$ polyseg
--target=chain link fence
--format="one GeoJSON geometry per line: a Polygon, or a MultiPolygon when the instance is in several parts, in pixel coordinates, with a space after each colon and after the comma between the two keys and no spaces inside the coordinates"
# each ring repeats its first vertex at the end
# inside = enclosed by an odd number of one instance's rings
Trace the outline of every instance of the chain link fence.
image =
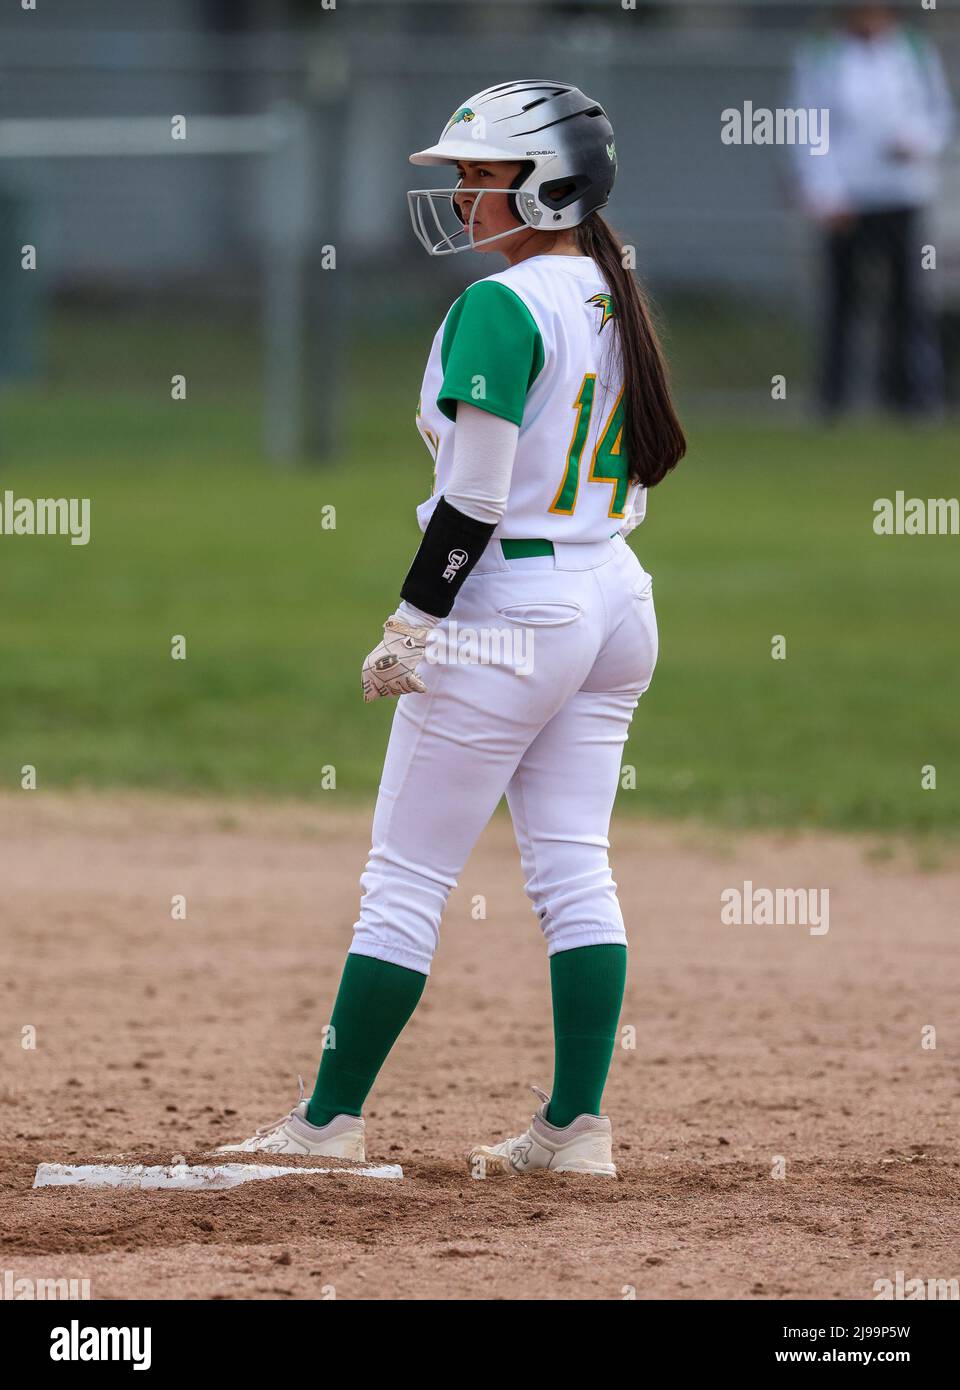
{"type": "MultiPolygon", "coordinates": [[[[831,17],[825,6],[774,3],[444,5],[426,0],[352,4],[144,4],[136,10],[104,0],[86,5],[81,28],[62,4],[21,15],[4,33],[5,77],[0,98],[0,220],[4,249],[0,307],[0,372],[7,383],[28,379],[67,388],[95,379],[105,389],[144,390],[174,357],[192,356],[202,389],[260,399],[267,447],[278,456],[330,454],[342,436],[345,365],[349,355],[399,401],[415,397],[429,339],[462,285],[501,266],[478,254],[428,259],[410,232],[405,193],[429,174],[407,163],[408,152],[435,140],[451,111],[475,90],[513,76],[537,72],[575,83],[604,105],[617,133],[619,180],[606,216],[636,253],[638,271],[661,310],[680,401],[688,410],[774,421],[797,419],[821,396],[828,240],[800,210],[790,150],[776,144],[723,142],[724,112],[788,107],[795,54],[831,17]],[[262,121],[285,110],[300,134],[280,160],[243,144],[244,121],[262,121]],[[190,146],[216,117],[222,141],[190,146]],[[178,146],[169,133],[174,117],[186,119],[187,138],[178,146]],[[22,247],[37,245],[37,270],[22,270],[22,247]],[[168,148],[136,147],[137,129],[168,148]],[[786,378],[786,400],[772,396],[772,377],[786,378]],[[37,131],[51,136],[40,154],[37,131]]],[[[923,205],[914,236],[937,252],[921,290],[944,364],[944,397],[955,409],[960,395],[960,163],[955,140],[942,156],[940,191],[923,205]]],[[[856,250],[860,295],[849,315],[849,404],[882,402],[884,336],[892,319],[884,288],[892,273],[880,234],[856,250]]],[[[954,11],[904,8],[952,77],[960,68],[960,18],[954,11]]]]}

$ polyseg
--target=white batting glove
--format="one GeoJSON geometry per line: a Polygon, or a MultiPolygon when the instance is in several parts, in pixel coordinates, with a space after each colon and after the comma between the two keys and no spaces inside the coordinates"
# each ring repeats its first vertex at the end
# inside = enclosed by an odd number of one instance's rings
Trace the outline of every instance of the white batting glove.
{"type": "Polygon", "coordinates": [[[416,672],[424,656],[430,628],[437,620],[433,619],[430,623],[415,624],[395,614],[384,623],[384,638],[365,659],[362,670],[362,686],[365,703],[384,697],[397,697],[406,693],[425,693],[426,687],[416,672]]]}

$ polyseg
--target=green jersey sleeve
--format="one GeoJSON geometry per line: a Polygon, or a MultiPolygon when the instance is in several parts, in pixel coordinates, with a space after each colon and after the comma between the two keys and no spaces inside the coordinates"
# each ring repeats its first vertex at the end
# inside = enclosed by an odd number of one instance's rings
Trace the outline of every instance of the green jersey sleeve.
{"type": "Polygon", "coordinates": [[[443,381],[437,397],[437,406],[449,420],[455,420],[459,400],[521,425],[526,395],[544,365],[544,350],[540,330],[526,305],[515,292],[500,282],[486,280],[468,286],[447,315],[441,346],[443,381]]]}

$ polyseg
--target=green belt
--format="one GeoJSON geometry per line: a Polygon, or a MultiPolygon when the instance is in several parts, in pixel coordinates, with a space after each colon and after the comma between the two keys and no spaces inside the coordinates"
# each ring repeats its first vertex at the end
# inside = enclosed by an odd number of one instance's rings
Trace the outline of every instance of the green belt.
{"type": "Polygon", "coordinates": [[[544,539],[502,539],[500,543],[503,554],[506,559],[554,555],[554,546],[551,541],[544,539]]]}
{"type": "MultiPolygon", "coordinates": [[[[553,542],[545,539],[502,539],[500,543],[504,557],[508,559],[555,555],[553,542]]],[[[613,532],[610,537],[615,536],[618,532],[613,532]]]]}

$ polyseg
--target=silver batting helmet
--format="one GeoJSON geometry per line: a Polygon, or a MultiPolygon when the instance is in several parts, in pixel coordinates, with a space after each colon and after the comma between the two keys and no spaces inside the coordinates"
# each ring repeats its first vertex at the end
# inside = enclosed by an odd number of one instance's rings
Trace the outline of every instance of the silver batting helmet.
{"type": "Polygon", "coordinates": [[[473,224],[480,196],[473,203],[469,223],[464,223],[453,200],[456,193],[510,192],[512,210],[520,223],[542,231],[565,230],[579,225],[592,212],[606,205],[615,181],[617,166],[613,130],[602,108],[574,86],[559,82],[527,80],[498,84],[472,96],[451,115],[437,143],[408,157],[414,165],[440,165],[462,161],[523,161],[524,166],[508,189],[462,189],[460,181],[454,188],[410,190],[407,195],[414,232],[430,255],[453,254],[495,241],[514,232],[516,228],[474,241],[473,224]],[[439,208],[451,208],[453,215],[449,232],[441,223],[439,208]],[[428,230],[427,216],[432,216],[433,230],[428,230]]]}

